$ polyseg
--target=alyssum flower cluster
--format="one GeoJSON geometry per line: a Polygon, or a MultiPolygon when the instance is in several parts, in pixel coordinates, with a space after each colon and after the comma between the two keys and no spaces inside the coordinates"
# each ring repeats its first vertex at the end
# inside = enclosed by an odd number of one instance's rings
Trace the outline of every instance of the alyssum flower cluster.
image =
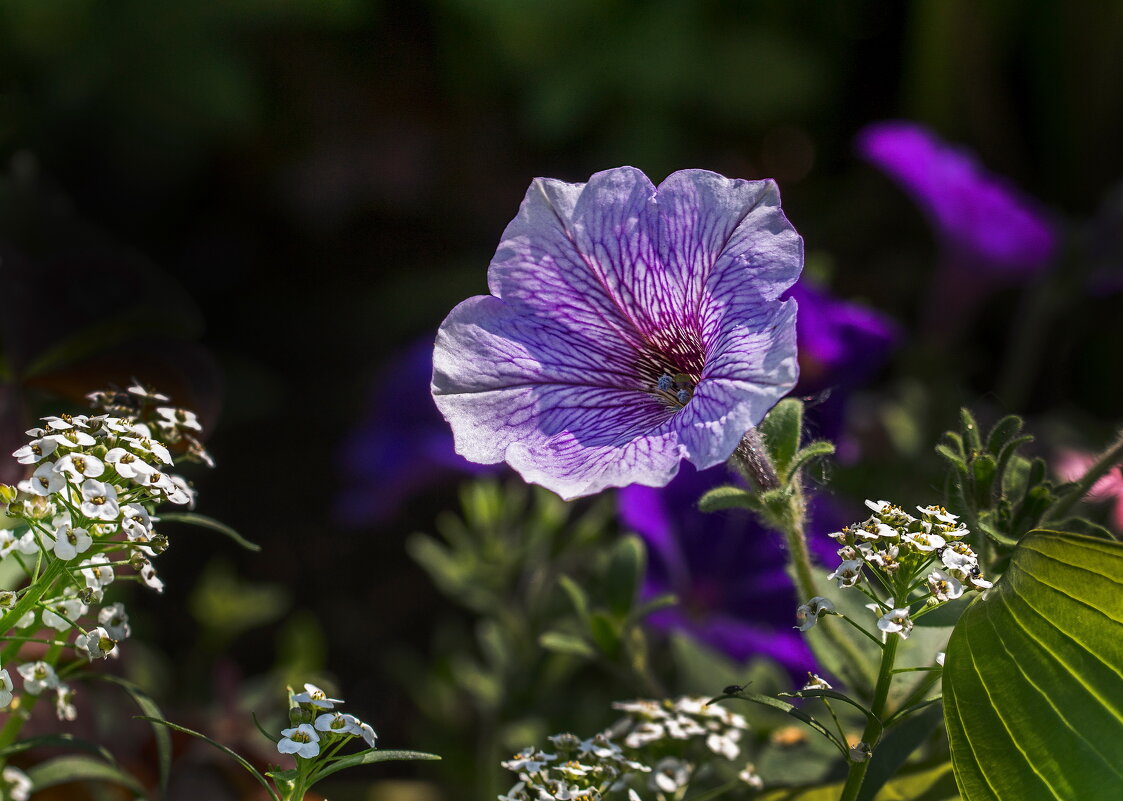
{"type": "MultiPolygon", "coordinates": [[[[30,441],[12,455],[22,464],[35,466],[31,476],[14,487],[0,484],[0,500],[11,523],[0,531],[0,560],[14,560],[29,580],[22,589],[0,591],[0,636],[10,643],[40,643],[39,658],[17,666],[24,694],[35,697],[47,690],[55,691],[58,718],[74,720],[73,690],[61,679],[81,666],[81,662],[57,670],[58,656],[67,648],[89,661],[118,655],[117,644],[131,634],[127,611],[122,603],[103,604],[105,588],[129,569],[127,577],[160,592],[164,586],[150,560],[168,547],[167,537],[155,531],[157,506],[166,503],[190,508],[195,494],[185,479],[168,471],[174,459],[167,443],[182,443],[191,459],[212,463],[195,436],[202,428],[193,412],[161,404],[169,399],[136,385],[125,392],[98,392],[89,396],[98,413],[42,417],[42,426],[27,431],[30,441]],[[36,637],[40,629],[52,630],[36,637]]],[[[12,675],[0,668],[0,707],[9,707],[15,697],[12,675]]]]}
{"type": "MultiPolygon", "coordinates": [[[[874,512],[866,521],[846,526],[831,535],[839,544],[838,554],[843,561],[827,576],[843,588],[856,588],[870,598],[869,608],[878,616],[877,627],[884,635],[895,634],[906,640],[911,633],[915,618],[938,605],[961,597],[965,591],[981,591],[993,586],[980,572],[978,556],[964,540],[970,533],[957,516],[938,506],[917,507],[921,517],[915,517],[890,502],[866,500],[866,505],[874,512]]],[[[829,598],[815,597],[796,609],[797,628],[807,632],[823,614],[837,614],[829,598]]]]}
{"type": "MultiPolygon", "coordinates": [[[[639,700],[612,704],[627,715],[603,732],[584,740],[569,732],[548,737],[554,750],[525,749],[501,765],[518,775],[519,780],[499,801],[537,801],[602,798],[606,793],[627,790],[629,801],[639,801],[643,796],[639,790],[654,792],[657,799],[680,798],[702,769],[699,754],[711,753],[732,761],[740,755],[739,742],[748,725],[744,717],[719,706],[708,706],[704,698],[682,697],[676,700],[639,700]]],[[[741,781],[755,788],[761,785],[753,767],[747,764],[739,775],[741,781]]]]}
{"type": "Polygon", "coordinates": [[[327,750],[333,751],[354,737],[359,737],[372,749],[376,747],[377,735],[370,725],[349,714],[340,713],[335,706],[344,702],[340,699],[330,698],[321,688],[309,683],[304,683],[304,692],[291,694],[290,719],[292,726],[281,731],[281,738],[277,743],[278,751],[283,754],[290,754],[302,759],[314,759],[327,750]]]}

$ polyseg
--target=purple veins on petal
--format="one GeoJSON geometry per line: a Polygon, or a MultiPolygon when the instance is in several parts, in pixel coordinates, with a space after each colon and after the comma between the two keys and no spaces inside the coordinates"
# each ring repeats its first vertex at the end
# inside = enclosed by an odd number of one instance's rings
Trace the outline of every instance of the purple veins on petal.
{"type": "Polygon", "coordinates": [[[779,299],[800,274],[803,243],[782,213],[774,182],[732,180],[699,169],[674,173],[657,188],[639,171],[628,167],[597,173],[584,185],[536,178],[506,231],[488,270],[490,295],[470,298],[455,307],[441,326],[435,347],[432,389],[436,403],[452,427],[458,453],[480,463],[507,462],[526,478],[570,498],[633,483],[660,486],[669,481],[684,458],[703,468],[726,460],[740,439],[794,385],[798,372],[795,347],[795,302],[779,299]]]}
{"type": "Polygon", "coordinates": [[[887,121],[868,126],[857,135],[856,146],[860,155],[886,173],[906,191],[920,207],[952,256],[988,271],[1013,277],[1033,274],[1046,267],[1056,251],[1058,239],[1054,226],[1033,200],[1019,192],[1000,177],[988,172],[969,151],[944,143],[924,126],[906,121],[887,121]]]}

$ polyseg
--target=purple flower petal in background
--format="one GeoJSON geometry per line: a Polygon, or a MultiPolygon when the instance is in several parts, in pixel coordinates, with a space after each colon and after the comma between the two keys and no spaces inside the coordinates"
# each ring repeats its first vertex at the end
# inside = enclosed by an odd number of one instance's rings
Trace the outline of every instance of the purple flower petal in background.
{"type": "MultiPolygon", "coordinates": [[[[617,495],[621,525],[643,537],[649,548],[648,570],[643,591],[645,600],[671,591],[679,597],[679,605],[655,613],[647,619],[658,628],[681,631],[740,662],[758,653],[776,660],[797,675],[816,666],[803,635],[790,627],[798,601],[785,568],[786,558],[781,537],[762,528],[748,515],[736,512],[705,514],[696,509],[698,498],[708,489],[731,480],[729,473],[721,467],[699,472],[685,465],[676,478],[663,489],[635,485],[621,489],[617,495]]],[[[810,532],[825,532],[834,522],[824,498],[812,500],[810,532]]],[[[809,543],[815,553],[828,562],[836,561],[835,544],[826,536],[812,536],[809,543]]]]}
{"type": "Polygon", "coordinates": [[[393,516],[410,496],[446,479],[495,471],[493,467],[473,463],[454,453],[452,434],[433,403],[429,389],[432,367],[432,337],[427,337],[415,343],[392,360],[378,375],[365,418],[343,443],[344,487],[335,500],[335,517],[347,525],[364,525],[380,522],[393,516]]]}
{"type": "Polygon", "coordinates": [[[859,154],[898,183],[920,207],[953,259],[1008,280],[1022,280],[1046,268],[1056,251],[1058,238],[1051,222],[1032,200],[1019,192],[1000,177],[989,173],[969,151],[946,144],[923,126],[905,121],[888,121],[871,125],[859,132],[856,143],[859,154]]]}
{"type": "Polygon", "coordinates": [[[683,458],[704,469],[728,459],[744,433],[790,390],[796,381],[795,302],[779,300],[802,270],[802,241],[781,212],[774,182],[731,180],[701,169],[674,173],[657,188],[638,170],[627,167],[595,174],[586,185],[536,178],[505,234],[487,273],[491,295],[473,297],[458,305],[442,323],[435,347],[432,392],[453,430],[457,452],[478,463],[507,462],[525,478],[571,498],[634,483],[661,487],[675,475],[683,458]]]}

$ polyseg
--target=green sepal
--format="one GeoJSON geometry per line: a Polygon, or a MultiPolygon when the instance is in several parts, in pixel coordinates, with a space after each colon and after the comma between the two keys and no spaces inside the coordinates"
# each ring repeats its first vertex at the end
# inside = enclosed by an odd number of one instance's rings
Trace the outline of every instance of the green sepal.
{"type": "Polygon", "coordinates": [[[817,440],[810,443],[796,454],[791,461],[789,471],[782,476],[782,480],[789,484],[798,480],[800,472],[811,462],[816,459],[833,455],[836,449],[833,443],[825,440],[817,440]]]}
{"type": "Polygon", "coordinates": [[[704,512],[713,512],[729,509],[740,508],[759,512],[761,508],[760,501],[756,495],[738,487],[731,486],[720,486],[707,491],[698,502],[698,508],[704,512]]]}
{"type": "Polygon", "coordinates": [[[759,431],[765,442],[776,472],[783,482],[789,474],[793,459],[798,452],[802,433],[803,404],[799,399],[789,397],[782,400],[772,409],[758,427],[759,431]]]}

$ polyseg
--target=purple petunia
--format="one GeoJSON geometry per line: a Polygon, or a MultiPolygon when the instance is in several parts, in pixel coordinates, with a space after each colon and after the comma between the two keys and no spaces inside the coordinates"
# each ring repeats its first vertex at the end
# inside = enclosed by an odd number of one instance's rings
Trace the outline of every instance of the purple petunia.
{"type": "Polygon", "coordinates": [[[1057,248],[1057,235],[1052,224],[1034,202],[985,169],[970,152],[944,143],[923,126],[905,121],[887,121],[868,126],[858,134],[856,145],[860,155],[894,179],[918,204],[955,261],[964,262],[993,276],[1014,280],[1035,274],[1047,266],[1057,248]]]}
{"type": "Polygon", "coordinates": [[[453,429],[457,452],[477,463],[507,462],[527,480],[571,498],[634,483],[661,487],[674,476],[683,457],[703,469],[728,459],[746,430],[755,425],[796,382],[795,302],[779,300],[802,268],[802,241],[783,215],[775,182],[732,180],[704,170],[677,171],[656,188],[641,171],[625,167],[598,173],[583,185],[536,178],[505,233],[487,274],[491,295],[473,297],[456,306],[443,323],[436,340],[432,389],[436,403],[453,429]]]}

